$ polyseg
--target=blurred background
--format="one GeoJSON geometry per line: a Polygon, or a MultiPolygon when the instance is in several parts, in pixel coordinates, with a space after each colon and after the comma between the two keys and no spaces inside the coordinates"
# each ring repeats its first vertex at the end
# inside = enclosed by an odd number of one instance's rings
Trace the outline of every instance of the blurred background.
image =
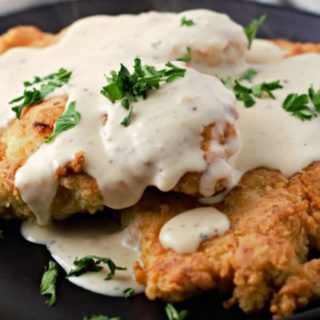
{"type": "Polygon", "coordinates": [[[320,0],[0,0],[0,34],[17,25],[32,25],[48,32],[57,32],[82,17],[99,14],[109,14],[114,15],[126,13],[131,13],[135,14],[152,10],[161,11],[171,11],[176,12],[191,9],[198,7],[207,8],[228,14],[233,20],[242,25],[246,25],[256,18],[264,14],[267,16],[267,20],[259,30],[258,36],[262,38],[285,38],[294,41],[315,42],[320,43],[320,0]],[[279,8],[286,8],[280,11],[279,8]]]}
{"type": "MultiPolygon", "coordinates": [[[[3,15],[17,11],[19,11],[31,7],[54,3],[57,2],[67,1],[71,2],[75,2],[78,0],[0,0],[0,15],[3,15]]],[[[246,0],[253,2],[261,2],[273,5],[296,8],[297,10],[301,10],[308,11],[315,14],[320,14],[320,0],[246,0]]],[[[119,0],[120,4],[121,0],[119,0]]]]}

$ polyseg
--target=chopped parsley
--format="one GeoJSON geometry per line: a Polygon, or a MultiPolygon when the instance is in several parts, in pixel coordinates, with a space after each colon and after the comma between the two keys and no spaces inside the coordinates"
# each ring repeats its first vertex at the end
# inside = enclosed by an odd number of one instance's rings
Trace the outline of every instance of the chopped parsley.
{"type": "Polygon", "coordinates": [[[252,20],[251,22],[248,26],[244,27],[244,31],[247,37],[248,41],[248,49],[251,49],[252,43],[254,39],[256,36],[258,30],[262,24],[265,20],[266,19],[266,15],[262,15],[260,18],[252,20]]]}
{"type": "Polygon", "coordinates": [[[314,85],[311,85],[308,90],[308,94],[311,101],[314,106],[316,111],[319,113],[320,113],[320,90],[316,91],[315,90],[313,86],[314,85]]]}
{"type": "Polygon", "coordinates": [[[58,273],[58,268],[57,264],[53,261],[49,261],[48,267],[45,268],[45,271],[42,277],[40,287],[40,291],[41,295],[45,296],[49,296],[49,297],[46,301],[47,305],[51,306],[56,303],[56,284],[58,273]]]}
{"type": "Polygon", "coordinates": [[[45,143],[49,143],[53,141],[57,136],[63,132],[68,130],[76,126],[80,122],[81,118],[81,114],[77,111],[75,109],[76,103],[77,102],[73,101],[69,103],[69,104],[66,111],[60,116],[58,118],[55,125],[53,133],[49,136],[45,138],[45,143]]]}
{"type": "Polygon", "coordinates": [[[131,121],[133,110],[132,102],[136,102],[139,98],[146,99],[149,92],[154,89],[159,89],[161,84],[171,82],[180,77],[184,77],[186,69],[180,68],[169,62],[167,62],[164,69],[157,70],[154,66],[148,65],[142,65],[140,57],[134,60],[134,72],[131,74],[127,68],[122,63],[119,72],[111,71],[110,75],[106,77],[107,85],[102,88],[101,93],[103,95],[113,103],[120,100],[123,108],[127,110],[127,116],[122,120],[121,124],[127,127],[131,121]]]}
{"type": "Polygon", "coordinates": [[[168,320],[181,320],[185,319],[188,315],[188,311],[187,310],[183,310],[179,312],[178,312],[172,304],[168,303],[165,308],[166,313],[168,320]]]}
{"type": "Polygon", "coordinates": [[[250,82],[253,80],[253,79],[257,74],[258,73],[257,70],[251,68],[249,69],[248,69],[240,75],[239,80],[239,81],[246,80],[250,82]]]}
{"type": "Polygon", "coordinates": [[[297,118],[303,121],[307,120],[311,120],[312,118],[317,117],[320,112],[320,90],[317,91],[316,92],[312,84],[308,90],[308,94],[302,94],[292,93],[287,96],[283,103],[283,108],[297,118]]]}
{"type": "Polygon", "coordinates": [[[195,24],[195,23],[192,19],[188,19],[184,16],[183,16],[180,21],[180,25],[182,26],[191,27],[189,26],[194,26],[195,24]]]}
{"type": "Polygon", "coordinates": [[[94,315],[92,316],[87,316],[82,319],[85,320],[121,320],[121,318],[119,317],[110,317],[103,315],[94,315]]]}
{"type": "Polygon", "coordinates": [[[236,80],[234,86],[233,85],[233,90],[238,101],[242,101],[247,108],[252,107],[255,103],[255,101],[253,97],[252,96],[252,92],[251,88],[249,88],[240,84],[240,82],[236,80]]]}
{"type": "Polygon", "coordinates": [[[126,268],[117,266],[111,259],[105,257],[101,257],[90,255],[91,256],[87,256],[80,258],[82,259],[76,259],[74,262],[75,268],[70,271],[67,275],[68,277],[73,276],[79,276],[85,273],[90,272],[98,272],[102,270],[104,268],[100,265],[102,264],[106,264],[109,268],[109,272],[106,277],[105,280],[110,280],[114,277],[116,269],[117,270],[126,270],[126,268]]]}
{"type": "Polygon", "coordinates": [[[130,106],[128,110],[127,116],[122,120],[121,124],[126,127],[129,126],[129,125],[131,121],[133,109],[133,106],[130,106]]]}
{"type": "Polygon", "coordinates": [[[22,95],[10,101],[9,104],[13,105],[12,108],[16,115],[16,118],[20,119],[22,110],[44,100],[44,98],[56,89],[61,87],[67,83],[70,79],[72,72],[61,67],[57,72],[50,74],[46,76],[42,77],[35,76],[33,80],[24,82],[24,91],[22,95]]]}
{"type": "Polygon", "coordinates": [[[264,94],[270,97],[270,98],[275,99],[273,92],[275,90],[283,88],[279,80],[271,82],[265,82],[254,85],[250,87],[244,85],[239,82],[239,80],[232,81],[232,79],[228,78],[225,80],[223,80],[224,85],[229,89],[233,91],[238,101],[242,101],[247,108],[252,107],[255,103],[255,98],[262,98],[264,94]]]}
{"type": "Polygon", "coordinates": [[[135,294],[135,290],[132,288],[128,288],[126,289],[125,289],[123,293],[124,293],[124,297],[126,298],[130,298],[134,296],[135,294]]]}
{"type": "Polygon", "coordinates": [[[191,60],[191,48],[192,47],[188,46],[187,45],[185,54],[181,56],[176,58],[177,61],[181,61],[187,63],[189,63],[191,60]]]}

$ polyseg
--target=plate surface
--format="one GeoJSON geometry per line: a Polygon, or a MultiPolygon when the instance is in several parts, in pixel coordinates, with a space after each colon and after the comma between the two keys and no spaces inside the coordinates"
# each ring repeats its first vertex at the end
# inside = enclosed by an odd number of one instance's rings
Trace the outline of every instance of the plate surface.
{"type": "MultiPolygon", "coordinates": [[[[19,222],[5,222],[0,220],[0,227],[5,233],[5,239],[0,241],[0,320],[10,319],[21,320],[82,320],[85,315],[102,314],[113,316],[121,316],[123,320],[165,320],[164,305],[160,302],[149,302],[141,295],[128,300],[108,297],[91,293],[75,286],[63,279],[62,271],[58,282],[58,303],[52,308],[47,307],[39,293],[39,283],[44,267],[50,258],[45,247],[32,244],[22,239],[19,232],[19,222]]],[[[292,40],[320,42],[320,18],[314,15],[234,0],[141,0],[137,1],[129,0],[81,0],[77,2],[64,3],[36,8],[0,18],[0,33],[11,27],[21,24],[31,24],[52,32],[58,31],[80,17],[96,14],[106,14],[137,13],[150,10],[169,11],[179,11],[194,8],[208,8],[227,13],[236,21],[244,25],[261,14],[267,14],[268,20],[263,26],[259,35],[268,38],[277,38],[282,37],[292,40]]],[[[215,320],[271,320],[271,315],[266,311],[257,315],[246,316],[238,309],[224,310],[221,305],[223,298],[213,293],[209,293],[177,306],[179,308],[187,308],[191,314],[188,319],[215,320]]],[[[286,319],[295,320],[311,320],[320,318],[320,308],[313,308],[286,319]]]]}

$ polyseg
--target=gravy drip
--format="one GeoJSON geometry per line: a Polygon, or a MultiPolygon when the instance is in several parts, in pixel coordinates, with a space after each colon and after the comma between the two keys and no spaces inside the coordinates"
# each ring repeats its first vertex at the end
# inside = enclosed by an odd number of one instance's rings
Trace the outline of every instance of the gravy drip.
{"type": "Polygon", "coordinates": [[[178,253],[191,253],[196,251],[201,243],[201,242],[216,236],[222,236],[229,228],[230,224],[227,216],[220,212],[216,209],[211,207],[200,207],[178,214],[165,223],[161,228],[159,238],[161,244],[164,248],[171,249],[178,253]]]}

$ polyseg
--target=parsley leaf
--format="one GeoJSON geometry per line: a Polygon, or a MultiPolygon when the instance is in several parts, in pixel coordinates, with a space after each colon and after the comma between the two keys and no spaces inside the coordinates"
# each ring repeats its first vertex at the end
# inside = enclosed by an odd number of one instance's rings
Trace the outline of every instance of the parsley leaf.
{"type": "Polygon", "coordinates": [[[44,98],[52,92],[57,88],[61,87],[67,83],[70,79],[72,72],[63,68],[61,68],[56,72],[48,75],[41,78],[42,77],[35,76],[33,80],[24,82],[24,91],[22,95],[10,101],[9,104],[14,105],[12,108],[16,115],[16,118],[20,119],[22,110],[27,107],[29,107],[44,100],[44,98]],[[39,88],[32,87],[36,85],[39,88]]]}
{"type": "Polygon", "coordinates": [[[56,303],[56,284],[58,273],[58,268],[57,264],[53,261],[49,261],[48,267],[46,268],[41,280],[40,289],[40,291],[41,295],[46,296],[50,296],[46,301],[47,305],[51,306],[56,303]]]}
{"type": "Polygon", "coordinates": [[[104,257],[100,257],[92,255],[90,256],[91,255],[83,257],[80,259],[76,259],[74,262],[75,268],[70,271],[67,275],[68,277],[73,276],[79,276],[87,272],[98,272],[102,270],[104,268],[100,265],[102,264],[106,264],[109,268],[109,272],[106,277],[105,280],[110,280],[114,277],[116,269],[117,270],[126,270],[126,268],[120,267],[115,264],[111,259],[104,257]]]}
{"type": "Polygon", "coordinates": [[[132,288],[129,288],[125,289],[123,293],[124,293],[124,297],[126,298],[130,298],[135,295],[135,290],[132,288]]]}
{"type": "Polygon", "coordinates": [[[179,312],[178,312],[172,304],[168,303],[165,308],[166,313],[168,320],[181,320],[185,319],[188,315],[188,311],[187,310],[183,310],[179,312]]]}
{"type": "Polygon", "coordinates": [[[320,90],[319,90],[316,92],[313,86],[314,85],[311,85],[308,90],[308,94],[311,101],[314,106],[316,111],[319,113],[320,113],[320,90]]]}
{"type": "Polygon", "coordinates": [[[130,106],[128,110],[128,113],[126,117],[122,120],[121,124],[126,127],[129,126],[129,125],[131,121],[133,109],[133,106],[130,106]]]}
{"type": "Polygon", "coordinates": [[[266,19],[266,15],[262,15],[260,18],[252,20],[251,22],[248,26],[244,27],[244,31],[247,37],[248,41],[248,49],[251,49],[252,43],[254,39],[256,36],[258,30],[262,24],[265,20],[266,19]]]}
{"type": "Polygon", "coordinates": [[[268,82],[270,83],[265,82],[255,85],[251,88],[251,90],[254,96],[260,98],[261,98],[262,94],[265,93],[270,97],[270,98],[275,99],[275,97],[272,92],[272,91],[283,88],[282,84],[281,86],[279,79],[278,81],[268,82]]]}
{"type": "Polygon", "coordinates": [[[243,73],[240,75],[239,80],[239,81],[246,80],[250,82],[252,81],[255,76],[256,76],[258,72],[254,69],[250,68],[251,69],[248,69],[243,73]]]}
{"type": "Polygon", "coordinates": [[[183,16],[180,21],[180,25],[182,26],[191,27],[189,26],[194,26],[195,24],[195,23],[192,19],[188,19],[184,16],[183,16]]]}
{"type": "Polygon", "coordinates": [[[283,88],[279,81],[267,82],[260,83],[255,85],[251,87],[246,86],[240,83],[238,79],[233,82],[231,78],[228,78],[222,81],[228,89],[233,91],[238,101],[242,101],[247,108],[251,107],[256,103],[254,97],[259,98],[263,98],[264,93],[270,97],[270,98],[275,99],[275,97],[272,91],[283,88]]]}
{"type": "Polygon", "coordinates": [[[66,111],[60,116],[58,118],[55,125],[53,133],[49,136],[45,138],[45,143],[49,143],[53,141],[57,136],[63,132],[68,130],[76,126],[80,122],[81,118],[81,114],[77,111],[75,110],[76,102],[75,101],[71,102],[70,102],[68,106],[66,111]]]}
{"type": "Polygon", "coordinates": [[[283,103],[283,108],[294,116],[303,121],[306,120],[311,120],[314,116],[315,118],[316,114],[313,110],[308,107],[308,101],[309,103],[308,95],[304,94],[298,95],[300,94],[292,93],[287,96],[283,103]]]}
{"type": "Polygon", "coordinates": [[[247,108],[252,107],[255,103],[255,101],[251,95],[252,94],[252,90],[250,88],[243,86],[240,82],[236,80],[234,85],[233,90],[238,101],[242,101],[247,108]]]}
{"type": "Polygon", "coordinates": [[[92,316],[87,317],[89,316],[87,316],[82,319],[84,320],[121,320],[121,318],[119,317],[110,317],[103,315],[94,315],[92,316]]]}
{"type": "Polygon", "coordinates": [[[132,116],[133,108],[132,103],[138,101],[139,98],[146,99],[149,92],[154,89],[159,89],[161,84],[171,82],[180,77],[184,77],[186,69],[180,68],[169,62],[166,64],[164,69],[158,70],[153,66],[147,65],[142,65],[141,58],[136,58],[134,61],[134,72],[131,74],[127,68],[121,63],[119,72],[112,71],[106,79],[108,84],[101,89],[101,94],[103,95],[113,103],[120,100],[121,102],[121,106],[128,111],[127,116],[122,120],[121,124],[127,127],[130,123],[132,116]]]}
{"type": "Polygon", "coordinates": [[[177,61],[181,61],[187,63],[189,63],[191,60],[191,48],[192,47],[188,46],[187,45],[185,54],[181,56],[176,58],[177,61]]]}

